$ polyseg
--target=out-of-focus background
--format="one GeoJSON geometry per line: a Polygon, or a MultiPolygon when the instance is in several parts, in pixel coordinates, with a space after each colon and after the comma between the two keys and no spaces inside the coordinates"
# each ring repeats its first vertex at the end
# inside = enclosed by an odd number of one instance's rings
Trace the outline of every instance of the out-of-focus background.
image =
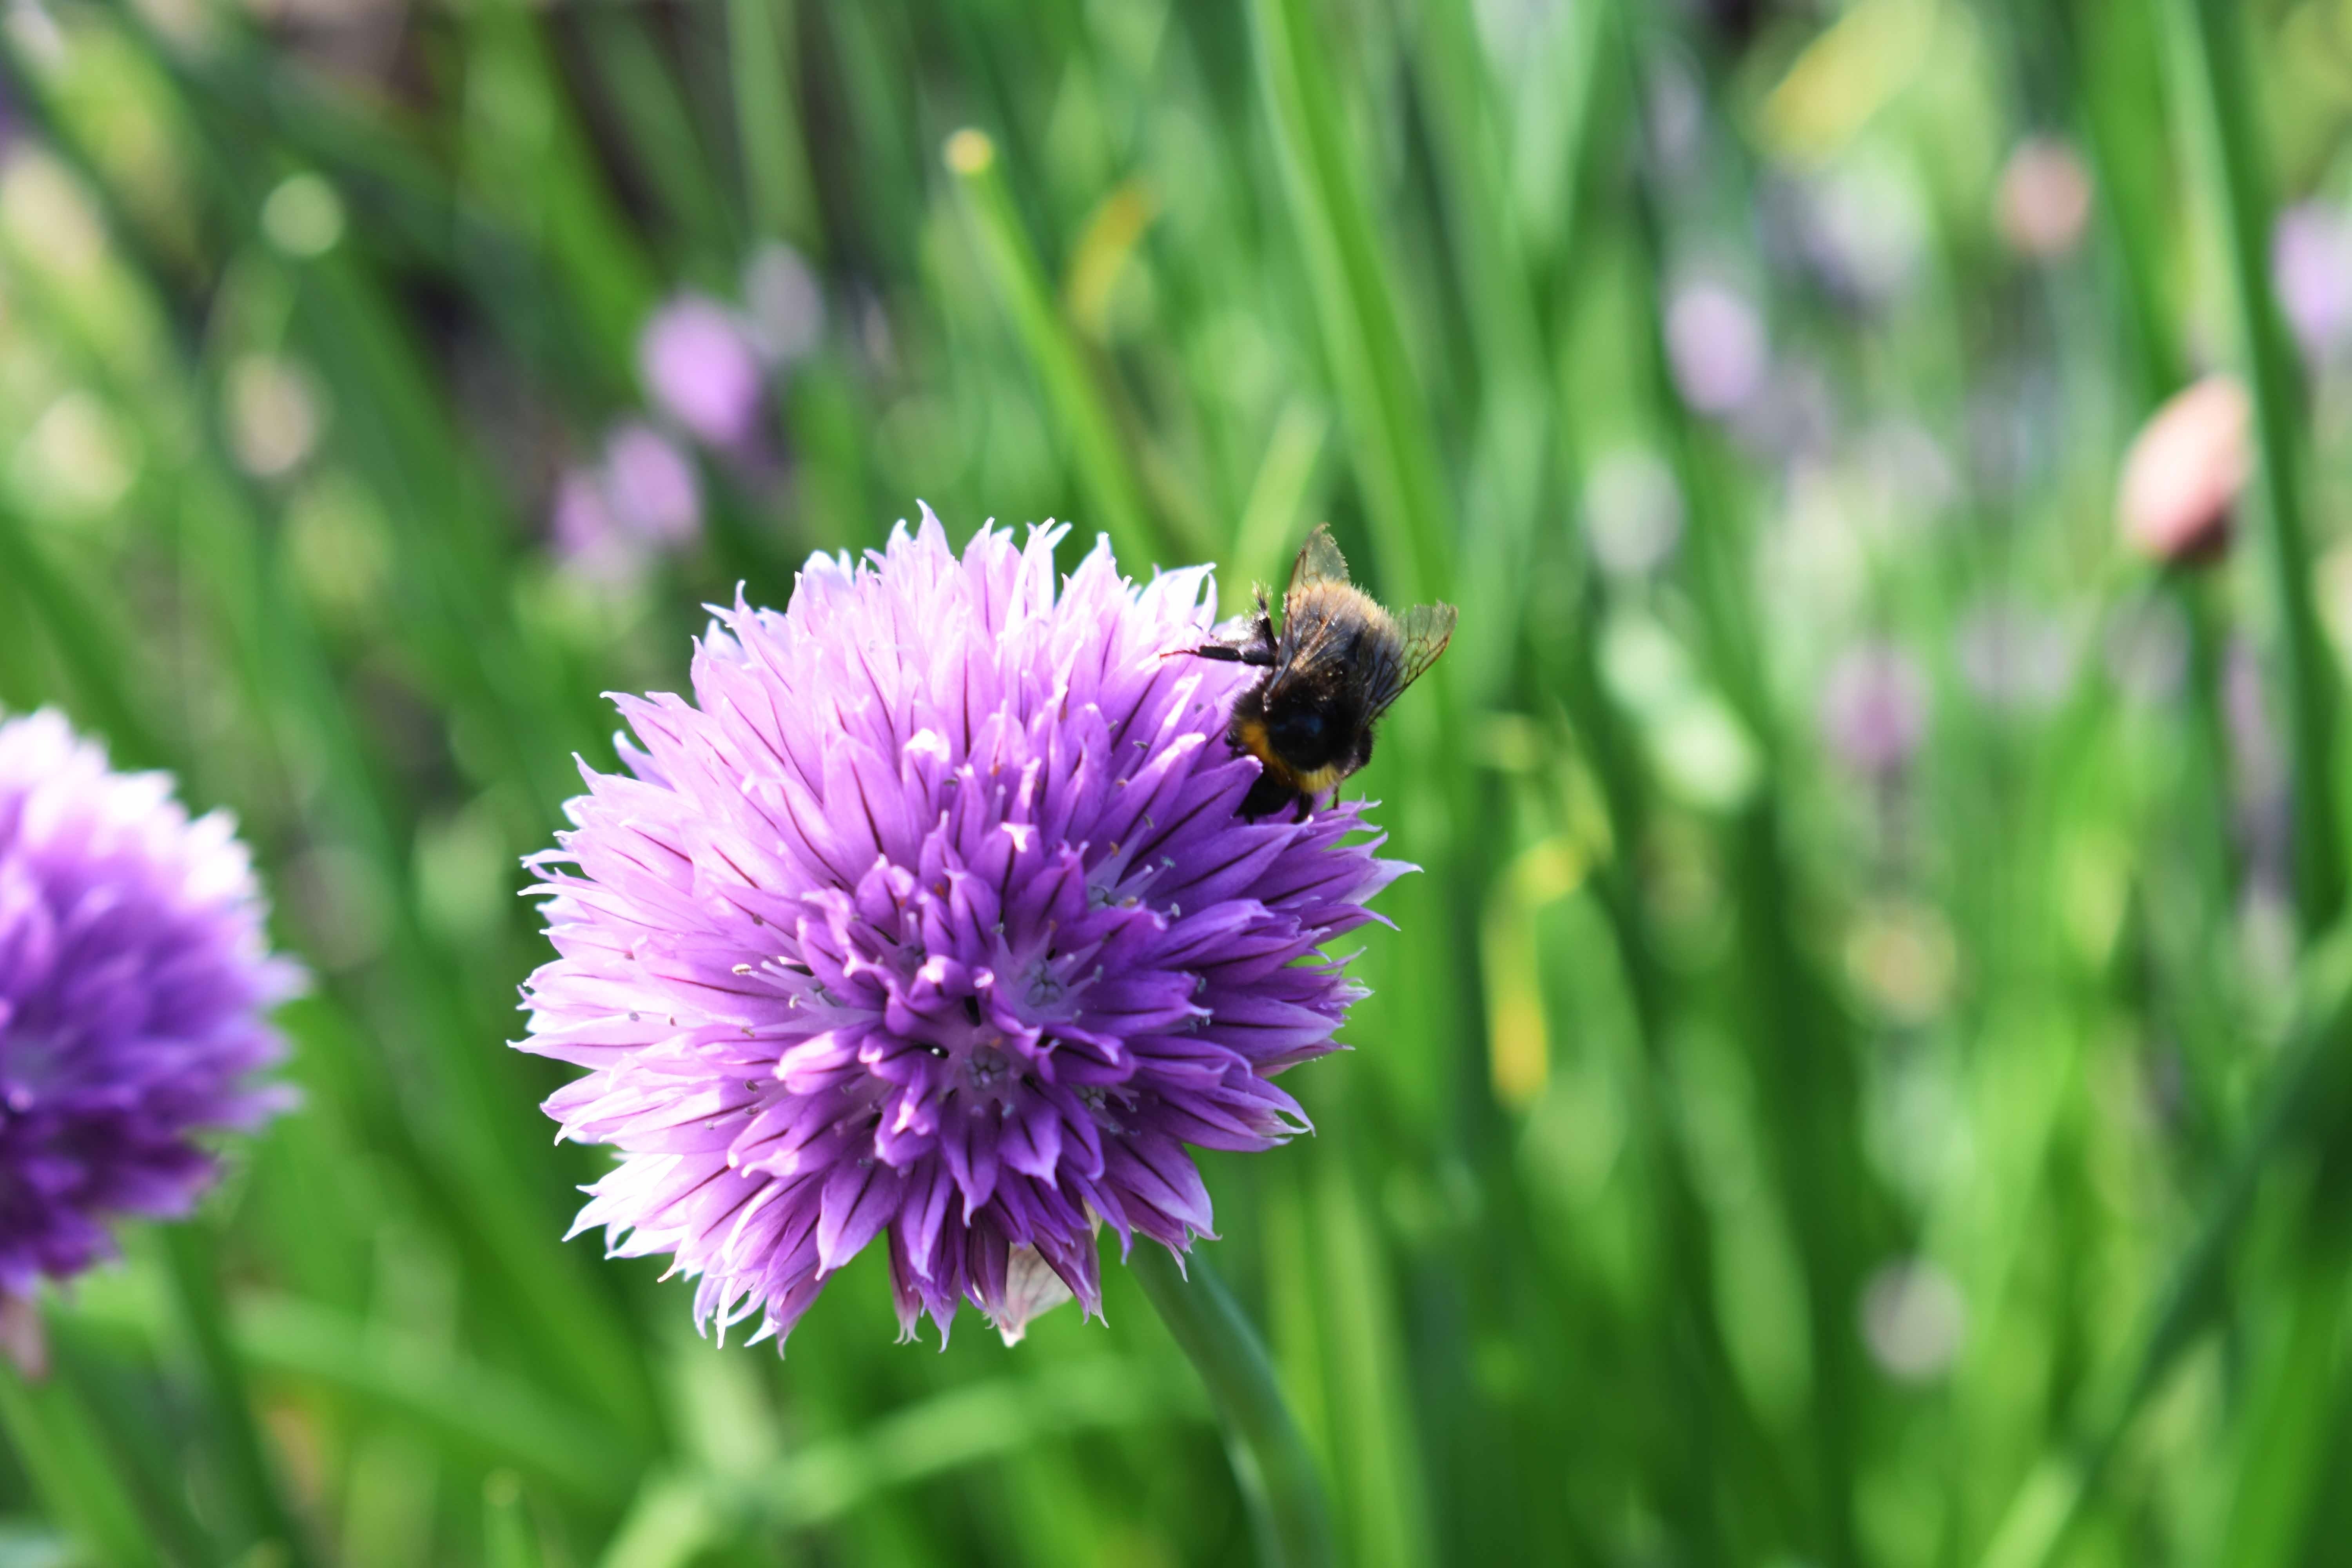
{"type": "Polygon", "coordinates": [[[306,1108],[239,1151],[196,1233],[227,1279],[225,1320],[175,1311],[152,1229],[47,1308],[81,1445],[0,1459],[0,1563],[289,1563],[243,1502],[267,1466],[320,1564],[1212,1563],[1243,1559],[1247,1522],[1197,1384],[1130,1279],[1109,1269],[1108,1327],[1056,1311],[1010,1351],[971,1316],[947,1350],[897,1345],[878,1256],[833,1283],[782,1356],[697,1340],[686,1286],[561,1237],[601,1154],[556,1147],[536,1106],[563,1071],[509,1051],[517,984],[544,952],[517,858],[549,842],[581,756],[611,766],[609,689],[676,689],[711,598],[782,602],[807,552],[871,546],[925,498],[960,539],[987,518],[1108,531],[1129,569],[1214,559],[1229,595],[1281,574],[1319,519],[1383,598],[1461,605],[1456,647],[1397,710],[1361,785],[1420,875],[1386,896],[1346,1055],[1286,1078],[1321,1131],[1274,1154],[1204,1161],[1223,1237],[1206,1250],[1261,1327],[1331,1494],[1349,1562],[1861,1566],[2338,1563],[2352,1532],[2352,1121],[2335,712],[2352,607],[2352,5],[2231,0],[7,0],[0,30],[0,707],[48,705],[244,822],[315,991],[286,1012],[306,1108]],[[257,1456],[199,1372],[226,1355],[260,1421],[257,1456]]]}

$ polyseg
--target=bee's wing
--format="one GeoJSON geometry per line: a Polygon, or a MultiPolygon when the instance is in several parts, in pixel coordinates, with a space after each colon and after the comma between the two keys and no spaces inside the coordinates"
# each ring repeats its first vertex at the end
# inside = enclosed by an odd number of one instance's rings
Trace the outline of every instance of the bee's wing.
{"type": "Polygon", "coordinates": [[[1457,609],[1449,604],[1416,605],[1402,616],[1399,623],[1401,654],[1394,665],[1380,671],[1370,711],[1372,718],[1385,710],[1405,689],[1434,663],[1449,644],[1457,621],[1457,609]]]}
{"type": "Polygon", "coordinates": [[[1347,563],[1329,532],[1328,524],[1318,524],[1298,552],[1286,596],[1286,608],[1311,585],[1323,582],[1347,583],[1349,579],[1347,563]]]}

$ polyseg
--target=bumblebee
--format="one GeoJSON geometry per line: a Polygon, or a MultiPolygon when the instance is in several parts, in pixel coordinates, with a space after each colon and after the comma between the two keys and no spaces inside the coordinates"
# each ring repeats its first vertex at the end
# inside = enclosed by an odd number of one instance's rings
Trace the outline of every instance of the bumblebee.
{"type": "Polygon", "coordinates": [[[1236,752],[1257,757],[1263,771],[1240,805],[1241,815],[1252,820],[1294,805],[1303,820],[1318,796],[1366,764],[1372,753],[1373,725],[1403,691],[1445,651],[1458,616],[1451,605],[1418,605],[1398,617],[1350,584],[1345,561],[1325,525],[1318,525],[1299,552],[1284,601],[1280,631],[1274,626],[1265,587],[1257,589],[1255,613],[1221,625],[1206,645],[1176,652],[1265,669],[1265,674],[1235,701],[1226,738],[1236,752]]]}

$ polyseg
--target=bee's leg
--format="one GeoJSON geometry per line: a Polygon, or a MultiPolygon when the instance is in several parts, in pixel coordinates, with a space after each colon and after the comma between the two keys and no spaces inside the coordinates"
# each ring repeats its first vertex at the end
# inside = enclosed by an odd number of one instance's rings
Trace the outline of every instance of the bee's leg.
{"type": "Polygon", "coordinates": [[[1167,650],[1161,658],[1186,656],[1223,662],[1234,662],[1258,668],[1271,668],[1276,661],[1273,649],[1266,647],[1242,647],[1222,643],[1213,643],[1195,647],[1167,650]]]}

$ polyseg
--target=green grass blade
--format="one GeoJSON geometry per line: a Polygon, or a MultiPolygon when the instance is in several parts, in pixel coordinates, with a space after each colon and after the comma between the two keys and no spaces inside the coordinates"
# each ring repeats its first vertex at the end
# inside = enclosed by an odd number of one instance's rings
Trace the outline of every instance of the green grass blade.
{"type": "Polygon", "coordinates": [[[484,1568],[541,1568],[544,1560],[530,1514],[521,1483],[511,1471],[494,1471],[484,1483],[484,1568]]]}
{"type": "Polygon", "coordinates": [[[646,1457],[625,1436],[595,1419],[553,1403],[539,1391],[497,1370],[467,1361],[412,1333],[360,1321],[324,1307],[280,1297],[258,1297],[243,1301],[235,1314],[234,1340],[239,1354],[260,1373],[316,1384],[354,1402],[373,1414],[411,1424],[430,1436],[488,1463],[509,1467],[583,1502],[610,1507],[625,1493],[646,1457]]]}
{"type": "Polygon", "coordinates": [[[144,1524],[132,1490],[115,1469],[103,1436],[69,1378],[56,1370],[44,1378],[29,1379],[5,1357],[0,1357],[0,1415],[18,1461],[26,1468],[54,1518],[72,1528],[96,1561],[115,1568],[162,1568],[163,1562],[144,1524]]]}
{"type": "Polygon", "coordinates": [[[1102,391],[1089,371],[1013,203],[993,141],[979,130],[958,131],[946,143],[946,163],[957,179],[983,263],[1009,312],[1019,340],[1044,388],[1094,515],[1078,521],[1082,530],[1108,531],[1124,569],[1135,574],[1152,562],[1171,565],[1171,546],[1198,554],[1202,542],[1170,540],[1146,507],[1143,491],[1102,391]]]}
{"type": "Polygon", "coordinates": [[[314,1560],[301,1528],[288,1507],[276,1468],[255,1417],[245,1372],[228,1330],[211,1240],[197,1219],[161,1227],[161,1245],[184,1329],[194,1348],[201,1377],[220,1436],[228,1483],[244,1512],[257,1551],[268,1551],[289,1568],[301,1568],[314,1560]]]}
{"type": "Polygon", "coordinates": [[[1401,324],[1400,303],[1380,246],[1360,171],[1348,140],[1331,70],[1332,58],[1313,14],[1313,0],[1251,0],[1250,14],[1261,84],[1276,131],[1297,236],[1307,266],[1333,380],[1369,503],[1385,594],[1406,603],[1441,598],[1455,581],[1454,512],[1445,489],[1435,437],[1401,324]]]}
{"type": "Polygon", "coordinates": [[[2241,6],[2231,0],[2172,0],[2185,14],[2192,68],[2185,86],[2210,144],[2214,207],[2221,221],[2239,341],[2253,400],[2261,475],[2254,492],[2261,556],[2275,621],[2291,758],[2294,829],[2294,875],[2298,915],[2307,938],[2330,927],[2344,907],[2346,882],[2337,773],[2337,677],[2315,605],[2302,471],[2302,420],[2296,375],[2273,300],[2270,269],[2272,205],[2241,6]]]}
{"type": "Polygon", "coordinates": [[[764,237],[786,239],[813,252],[821,240],[805,149],[796,111],[797,0],[727,0],[732,93],[748,208],[754,231],[764,237]]]}

